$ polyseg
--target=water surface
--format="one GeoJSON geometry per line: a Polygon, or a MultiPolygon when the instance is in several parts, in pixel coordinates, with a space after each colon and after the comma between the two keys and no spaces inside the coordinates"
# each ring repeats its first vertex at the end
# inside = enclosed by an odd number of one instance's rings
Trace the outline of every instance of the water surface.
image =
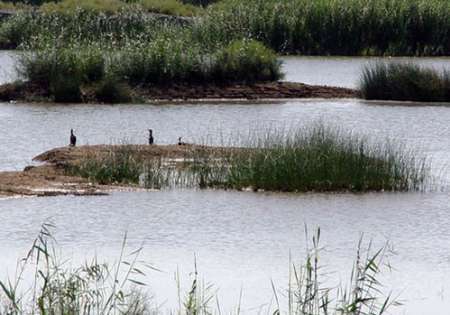
{"type": "MultiPolygon", "coordinates": [[[[32,157],[46,150],[68,144],[69,130],[74,128],[80,144],[115,143],[146,143],[147,128],[154,129],[156,143],[175,143],[180,135],[185,141],[218,144],[233,144],[237,135],[244,139],[249,132],[263,133],[268,128],[289,129],[319,121],[359,133],[380,141],[388,140],[400,143],[431,159],[433,176],[442,178],[443,192],[394,194],[388,193],[359,194],[272,194],[240,192],[177,190],[154,192],[115,193],[107,197],[73,197],[0,199],[0,250],[3,254],[0,275],[12,272],[17,258],[24,254],[44,221],[51,220],[56,224],[55,236],[65,254],[78,261],[96,254],[111,261],[118,255],[124,233],[128,231],[130,250],[144,245],[143,258],[164,271],[150,274],[147,280],[160,303],[166,301],[167,308],[173,306],[176,300],[174,273],[178,267],[187,286],[196,253],[200,273],[217,288],[224,307],[229,308],[238,304],[239,290],[243,288],[243,307],[246,313],[252,313],[272,297],[271,278],[280,290],[287,286],[289,251],[297,260],[304,256],[304,225],[321,227],[325,249],[322,256],[328,271],[335,271],[329,277],[330,284],[346,279],[358,240],[362,232],[378,246],[389,240],[397,254],[389,258],[394,269],[383,278],[387,289],[400,294],[405,305],[392,313],[419,315],[432,313],[438,315],[446,315],[450,306],[449,286],[450,280],[450,210],[448,193],[450,150],[450,107],[424,104],[365,102],[357,100],[294,100],[268,103],[222,104],[135,105],[0,104],[0,170],[19,170],[30,163],[32,157]]],[[[286,60],[287,80],[297,80],[309,83],[352,86],[364,59],[298,58],[286,60]]],[[[447,66],[447,59],[430,59],[433,66],[447,66]]],[[[2,70],[8,67],[4,53],[0,58],[2,70]]],[[[11,79],[2,76],[3,82],[11,79]]]]}

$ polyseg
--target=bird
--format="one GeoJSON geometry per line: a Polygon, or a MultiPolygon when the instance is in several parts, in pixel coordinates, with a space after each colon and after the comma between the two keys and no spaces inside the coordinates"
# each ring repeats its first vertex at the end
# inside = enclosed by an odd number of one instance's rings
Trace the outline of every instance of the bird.
{"type": "Polygon", "coordinates": [[[186,145],[186,143],[184,142],[182,142],[182,137],[179,137],[178,140],[178,145],[186,145]]]}
{"type": "Polygon", "coordinates": [[[70,146],[74,147],[75,145],[76,147],[76,141],[77,139],[75,135],[74,134],[73,129],[71,129],[70,142],[70,146]]]}
{"type": "Polygon", "coordinates": [[[154,142],[153,133],[152,129],[148,129],[149,133],[148,141],[149,145],[152,145],[154,142]]]}

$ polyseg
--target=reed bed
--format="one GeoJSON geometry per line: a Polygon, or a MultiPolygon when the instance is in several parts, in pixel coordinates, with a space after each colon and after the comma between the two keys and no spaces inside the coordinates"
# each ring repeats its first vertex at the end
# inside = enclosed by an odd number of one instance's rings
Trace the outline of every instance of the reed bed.
{"type": "Polygon", "coordinates": [[[285,0],[281,1],[269,0],[226,0],[211,4],[205,9],[200,9],[200,13],[176,1],[142,0],[123,7],[119,0],[109,0],[112,4],[90,0],[78,1],[66,0],[58,4],[46,4],[41,12],[24,12],[1,23],[0,32],[0,46],[14,48],[35,38],[52,38],[60,43],[90,39],[97,41],[110,39],[116,41],[124,38],[145,39],[165,29],[159,24],[152,21],[162,19],[148,16],[148,10],[173,14],[197,15],[193,20],[179,19],[168,19],[162,22],[170,23],[179,32],[183,32],[203,45],[213,48],[225,45],[235,40],[250,39],[258,40],[279,53],[311,55],[395,55],[422,56],[442,56],[450,54],[450,3],[445,0],[324,0],[317,1],[301,0],[285,0]],[[168,11],[164,10],[164,6],[169,7],[168,11]]]}
{"type": "Polygon", "coordinates": [[[82,90],[94,90],[97,99],[118,102],[131,98],[130,92],[125,85],[138,86],[184,84],[208,84],[251,83],[276,80],[282,77],[281,66],[274,52],[253,40],[235,41],[214,51],[207,51],[200,45],[178,37],[174,38],[162,34],[150,42],[146,43],[130,41],[115,50],[110,46],[91,44],[87,46],[78,44],[62,47],[51,45],[41,47],[34,51],[23,51],[19,60],[18,69],[22,79],[47,91],[49,97],[58,102],[79,102],[87,93],[82,90]]]}
{"type": "MultiPolygon", "coordinates": [[[[15,277],[5,281],[0,281],[0,310],[2,314],[14,315],[37,314],[105,315],[112,314],[144,315],[151,314],[166,314],[148,294],[147,273],[160,271],[140,259],[143,248],[131,251],[127,247],[127,236],[125,235],[117,262],[113,263],[100,262],[97,257],[82,264],[77,268],[67,259],[58,255],[58,246],[52,234],[55,228],[51,223],[45,223],[24,259],[20,260],[15,277]]],[[[316,229],[310,246],[308,242],[304,261],[297,264],[290,261],[288,286],[283,289],[283,295],[287,294],[287,301],[279,299],[280,293],[272,281],[273,297],[268,296],[267,300],[275,300],[277,304],[268,303],[267,312],[271,314],[310,315],[342,315],[385,314],[398,303],[389,296],[382,293],[384,289],[379,280],[386,259],[387,247],[374,251],[370,243],[364,248],[362,238],[358,244],[355,261],[346,287],[339,286],[325,287],[323,280],[325,278],[320,261],[320,229],[316,229]]],[[[191,283],[187,292],[181,292],[181,275],[176,272],[178,309],[168,311],[172,314],[186,314],[209,315],[222,313],[219,299],[212,290],[214,286],[205,284],[200,278],[195,261],[191,283]]],[[[238,302],[236,314],[239,314],[241,301],[238,302]]]]}
{"type": "MultiPolygon", "coordinates": [[[[132,183],[137,184],[140,177],[142,185],[152,188],[192,187],[207,188],[244,189],[289,192],[320,192],[343,191],[361,192],[374,191],[416,191],[425,189],[428,177],[428,166],[425,159],[421,158],[399,146],[390,143],[374,144],[365,138],[321,125],[292,131],[288,136],[278,132],[270,132],[263,137],[255,136],[249,143],[248,147],[219,153],[201,152],[188,156],[176,165],[158,159],[146,160],[133,165],[133,176],[128,176],[127,172],[122,173],[125,180],[133,179],[132,183]]],[[[129,167],[128,162],[135,153],[129,152],[130,157],[123,159],[117,159],[114,152],[105,159],[93,160],[88,156],[71,174],[86,177],[103,183],[124,182],[113,175],[103,176],[103,172],[114,175],[117,170],[129,167]],[[121,161],[123,165],[117,166],[117,160],[121,161]]]]}
{"type": "Polygon", "coordinates": [[[288,136],[284,136],[278,132],[272,132],[262,137],[256,137],[256,149],[242,156],[236,156],[231,160],[227,183],[231,188],[242,189],[250,186],[254,190],[289,191],[353,191],[357,192],[372,191],[405,191],[422,189],[426,178],[426,165],[425,160],[416,157],[412,152],[408,152],[403,148],[388,142],[382,144],[372,143],[366,138],[319,124],[314,126],[293,131],[288,136]]]}
{"type": "Polygon", "coordinates": [[[198,26],[194,31],[206,42],[224,42],[240,37],[250,37],[261,41],[268,46],[281,53],[312,55],[390,55],[433,56],[450,54],[450,44],[448,40],[450,33],[450,2],[443,0],[322,0],[315,1],[303,0],[286,0],[282,1],[270,0],[226,0],[210,6],[204,18],[199,20],[198,26]]]}
{"type": "Polygon", "coordinates": [[[413,64],[387,63],[383,63],[379,62],[365,67],[360,82],[360,89],[362,96],[366,99],[412,101],[435,102],[450,102],[450,72],[447,70],[439,71],[413,64]]]}
{"type": "Polygon", "coordinates": [[[105,12],[97,12],[83,8],[77,8],[65,14],[55,11],[44,12],[26,11],[20,12],[2,22],[0,28],[0,46],[6,48],[19,48],[27,50],[34,50],[46,45],[69,46],[75,44],[83,45],[106,43],[120,45],[127,40],[138,40],[142,42],[147,42],[153,39],[158,34],[171,32],[178,33],[183,29],[178,26],[178,20],[168,19],[161,19],[155,16],[149,15],[144,10],[132,7],[127,9],[120,9],[112,15],[105,12]]]}

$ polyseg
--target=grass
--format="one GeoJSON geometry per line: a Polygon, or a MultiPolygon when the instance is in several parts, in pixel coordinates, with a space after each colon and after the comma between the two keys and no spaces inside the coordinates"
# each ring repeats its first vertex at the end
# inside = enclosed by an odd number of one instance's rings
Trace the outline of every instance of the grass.
{"type": "Polygon", "coordinates": [[[104,158],[96,159],[88,155],[78,166],[71,170],[71,174],[88,178],[104,184],[129,182],[138,185],[140,177],[144,186],[153,188],[184,187],[245,189],[288,192],[303,192],[316,191],[320,192],[341,191],[363,192],[372,191],[413,191],[425,189],[428,176],[425,160],[399,146],[390,143],[382,144],[372,144],[368,139],[319,125],[297,130],[286,136],[279,132],[269,133],[263,137],[254,137],[249,147],[235,150],[216,152],[200,152],[187,156],[176,168],[165,160],[134,160],[136,152],[128,151],[124,159],[122,151],[113,151],[104,158]]]}
{"type": "Polygon", "coordinates": [[[388,63],[377,63],[365,67],[360,82],[360,90],[363,97],[367,99],[391,100],[410,101],[437,102],[450,102],[450,72],[446,71],[442,72],[412,64],[388,63]]]}
{"type": "MultiPolygon", "coordinates": [[[[148,272],[158,270],[139,259],[143,247],[131,252],[127,249],[127,235],[123,240],[118,261],[113,264],[99,262],[97,258],[87,261],[76,268],[70,260],[60,257],[56,241],[52,235],[55,228],[52,224],[45,223],[24,259],[20,260],[15,278],[0,282],[0,310],[2,314],[16,315],[33,314],[61,314],[82,315],[95,314],[100,315],[115,314],[142,315],[167,313],[156,306],[154,299],[148,297],[146,280],[148,272]],[[31,285],[25,281],[25,275],[30,275],[31,285]]],[[[322,273],[320,239],[320,229],[317,229],[312,239],[311,248],[307,247],[305,259],[302,263],[296,264],[290,261],[288,289],[283,289],[283,294],[287,293],[287,304],[281,304],[278,291],[272,281],[274,296],[266,298],[277,301],[274,307],[270,302],[266,313],[277,314],[286,313],[292,315],[323,315],[327,314],[340,315],[384,314],[397,303],[390,296],[382,293],[383,287],[379,280],[386,253],[386,246],[374,252],[370,244],[364,249],[362,239],[358,244],[354,265],[346,289],[340,286],[332,287],[325,287],[322,280],[328,276],[322,273]]],[[[176,274],[179,301],[178,308],[169,313],[197,315],[222,314],[218,297],[212,291],[212,286],[204,284],[200,279],[195,262],[191,285],[186,293],[181,292],[180,275],[176,274]],[[211,305],[217,300],[216,306],[211,305]]],[[[239,315],[240,301],[237,308],[239,315]]]]}
{"type": "Polygon", "coordinates": [[[187,1],[183,3],[177,0],[139,0],[126,3],[119,0],[100,1],[96,0],[64,0],[60,2],[43,4],[39,14],[31,12],[22,13],[1,23],[0,32],[0,42],[3,47],[14,48],[36,38],[52,38],[60,43],[90,39],[98,41],[109,37],[111,41],[126,37],[147,41],[153,34],[157,34],[162,29],[149,20],[147,11],[197,17],[190,22],[183,19],[173,19],[176,30],[198,43],[213,48],[226,45],[235,40],[252,39],[262,42],[266,46],[280,53],[310,55],[376,55],[441,56],[450,55],[450,2],[443,0],[323,0],[314,1],[304,0],[286,0],[282,1],[270,0],[222,0],[203,8],[189,3],[204,5],[210,4],[200,0],[187,1]]]}
{"type": "Polygon", "coordinates": [[[97,99],[109,102],[122,102],[130,99],[129,86],[140,86],[182,84],[215,84],[250,83],[276,80],[282,77],[280,64],[275,53],[256,41],[246,40],[233,42],[214,51],[207,51],[197,43],[178,37],[173,38],[163,33],[148,43],[130,41],[119,47],[103,46],[99,44],[81,45],[75,44],[68,47],[60,47],[53,45],[38,47],[33,52],[27,51],[21,53],[18,69],[22,79],[47,91],[50,98],[57,102],[76,102],[82,99],[83,89],[95,86],[97,99]]]}
{"type": "Polygon", "coordinates": [[[371,191],[397,191],[420,190],[426,178],[425,161],[399,147],[389,143],[381,144],[370,143],[368,139],[320,125],[301,129],[284,138],[279,132],[268,133],[265,137],[256,137],[256,145],[258,149],[244,155],[235,157],[230,161],[230,167],[226,184],[232,188],[241,189],[249,187],[255,190],[286,191],[354,191],[358,192],[371,191]]]}
{"type": "Polygon", "coordinates": [[[407,55],[420,56],[450,55],[450,45],[447,39],[450,35],[450,2],[443,0],[321,0],[316,1],[302,0],[287,0],[283,1],[271,0],[250,0],[246,1],[236,0],[224,0],[208,7],[205,17],[199,21],[196,33],[207,42],[224,42],[239,38],[250,38],[257,39],[278,52],[291,54],[314,55],[407,55]]]}

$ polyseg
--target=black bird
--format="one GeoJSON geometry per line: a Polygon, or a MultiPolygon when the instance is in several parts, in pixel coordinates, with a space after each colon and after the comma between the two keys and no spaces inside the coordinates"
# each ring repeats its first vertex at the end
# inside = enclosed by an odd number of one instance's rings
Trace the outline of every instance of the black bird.
{"type": "Polygon", "coordinates": [[[77,139],[73,132],[73,129],[71,129],[70,142],[70,146],[76,146],[76,141],[77,139]]]}
{"type": "Polygon", "coordinates": [[[179,137],[178,140],[178,145],[186,145],[186,143],[184,142],[182,142],[182,137],[179,137]]]}
{"type": "Polygon", "coordinates": [[[148,141],[149,145],[152,145],[154,142],[153,133],[152,129],[148,129],[149,133],[148,141]]]}

